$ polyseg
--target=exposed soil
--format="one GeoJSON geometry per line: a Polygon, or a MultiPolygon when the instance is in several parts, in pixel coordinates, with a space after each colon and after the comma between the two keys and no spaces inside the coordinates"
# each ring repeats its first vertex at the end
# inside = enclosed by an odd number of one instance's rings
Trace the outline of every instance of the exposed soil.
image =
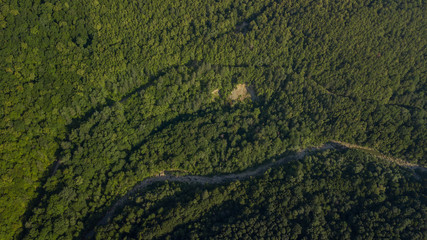
{"type": "Polygon", "coordinates": [[[256,98],[255,92],[253,88],[244,84],[238,84],[234,90],[231,93],[229,97],[231,100],[236,101],[242,101],[245,99],[250,97],[253,100],[257,99],[256,98]]]}

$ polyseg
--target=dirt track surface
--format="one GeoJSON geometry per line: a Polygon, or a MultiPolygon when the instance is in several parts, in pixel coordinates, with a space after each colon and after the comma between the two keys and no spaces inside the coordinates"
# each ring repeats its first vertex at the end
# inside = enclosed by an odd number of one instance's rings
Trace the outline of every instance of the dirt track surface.
{"type": "MultiPolygon", "coordinates": [[[[188,183],[195,184],[220,184],[233,181],[246,179],[255,176],[259,176],[272,167],[293,161],[302,159],[306,156],[329,149],[338,149],[353,148],[358,149],[362,148],[358,146],[336,141],[333,141],[318,147],[309,147],[294,154],[280,159],[276,161],[261,165],[254,169],[250,169],[243,172],[223,175],[205,176],[201,176],[189,175],[185,176],[161,175],[148,178],[140,182],[122,197],[107,211],[105,215],[96,225],[97,226],[107,224],[111,219],[117,208],[124,206],[129,201],[129,197],[156,182],[162,182],[167,181],[188,183]]],[[[426,168],[413,164],[409,164],[401,160],[401,162],[392,161],[405,168],[412,170],[419,169],[426,172],[426,168]]],[[[86,235],[86,239],[92,238],[94,234],[93,230],[86,235]]],[[[414,170],[414,175],[418,178],[414,170]]],[[[387,160],[391,160],[386,158],[385,158],[387,160]]]]}

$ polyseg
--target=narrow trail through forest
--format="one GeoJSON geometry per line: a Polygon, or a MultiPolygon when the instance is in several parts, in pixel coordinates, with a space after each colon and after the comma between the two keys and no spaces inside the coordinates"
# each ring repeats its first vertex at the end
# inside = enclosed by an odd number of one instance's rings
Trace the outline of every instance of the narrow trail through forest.
{"type": "MultiPolygon", "coordinates": [[[[224,175],[205,176],[189,175],[182,176],[164,175],[164,173],[146,179],[140,182],[136,185],[122,197],[109,209],[101,220],[95,226],[105,225],[109,222],[117,209],[124,206],[128,203],[130,196],[140,191],[154,183],[167,181],[188,183],[193,184],[220,184],[233,181],[247,179],[251,177],[258,176],[262,174],[272,167],[284,164],[289,162],[303,159],[304,157],[312,154],[330,149],[358,149],[371,150],[373,149],[347,143],[336,141],[332,141],[317,147],[308,147],[292,155],[287,156],[276,161],[261,165],[253,169],[251,169],[238,173],[232,173],[224,175]]],[[[373,154],[382,159],[393,162],[402,167],[407,168],[412,171],[417,179],[421,179],[414,170],[427,171],[427,169],[421,166],[383,155],[373,154]]],[[[95,232],[93,228],[85,237],[89,239],[93,237],[95,232]]]]}

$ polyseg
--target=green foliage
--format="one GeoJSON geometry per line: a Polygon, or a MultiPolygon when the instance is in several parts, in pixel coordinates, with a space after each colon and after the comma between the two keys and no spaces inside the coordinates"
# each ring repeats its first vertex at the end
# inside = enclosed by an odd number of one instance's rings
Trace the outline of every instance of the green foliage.
{"type": "Polygon", "coordinates": [[[361,152],[351,150],[343,154],[335,151],[310,156],[303,160],[274,169],[258,178],[241,182],[235,182],[222,186],[214,186],[206,187],[183,184],[170,184],[166,183],[130,197],[130,203],[115,215],[111,223],[97,228],[96,239],[213,239],[243,239],[247,238],[268,239],[346,239],[350,238],[359,239],[393,238],[400,239],[421,239],[426,217],[421,183],[415,180],[410,173],[382,162],[361,152]]]}
{"type": "Polygon", "coordinates": [[[235,1],[108,1],[19,1],[9,0],[1,4],[0,11],[0,107],[0,239],[27,236],[38,238],[76,237],[86,224],[139,181],[162,170],[178,168],[197,174],[227,173],[244,169],[289,151],[335,139],[373,147],[385,153],[425,166],[426,124],[425,38],[425,9],[420,1],[377,0],[368,2],[352,1],[235,1]],[[253,86],[258,96],[258,101],[230,104],[227,96],[238,82],[253,86]],[[212,102],[211,91],[220,89],[221,97],[212,102]]]}

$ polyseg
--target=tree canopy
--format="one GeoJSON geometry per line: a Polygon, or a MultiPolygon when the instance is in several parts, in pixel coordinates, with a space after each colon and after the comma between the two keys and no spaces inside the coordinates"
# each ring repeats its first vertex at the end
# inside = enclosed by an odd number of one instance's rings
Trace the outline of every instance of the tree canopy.
{"type": "MultiPolygon", "coordinates": [[[[250,168],[292,151],[334,140],[343,141],[375,149],[385,155],[394,157],[426,167],[425,147],[427,143],[426,114],[426,8],[422,1],[375,0],[371,1],[315,1],[311,0],[283,1],[271,0],[259,1],[239,0],[123,1],[5,0],[0,5],[0,159],[0,239],[25,238],[78,238],[118,197],[122,196],[138,182],[163,170],[178,169],[201,175],[228,173],[250,168]],[[228,96],[238,84],[246,84],[254,90],[257,99],[232,102],[228,96]],[[219,89],[219,98],[212,97],[212,91],[219,89]]],[[[404,192],[413,188],[403,184],[404,192]]],[[[199,236],[202,227],[194,227],[199,236]]],[[[306,228],[300,223],[295,229],[306,228]]],[[[309,235],[315,237],[332,235],[309,235]]]]}

